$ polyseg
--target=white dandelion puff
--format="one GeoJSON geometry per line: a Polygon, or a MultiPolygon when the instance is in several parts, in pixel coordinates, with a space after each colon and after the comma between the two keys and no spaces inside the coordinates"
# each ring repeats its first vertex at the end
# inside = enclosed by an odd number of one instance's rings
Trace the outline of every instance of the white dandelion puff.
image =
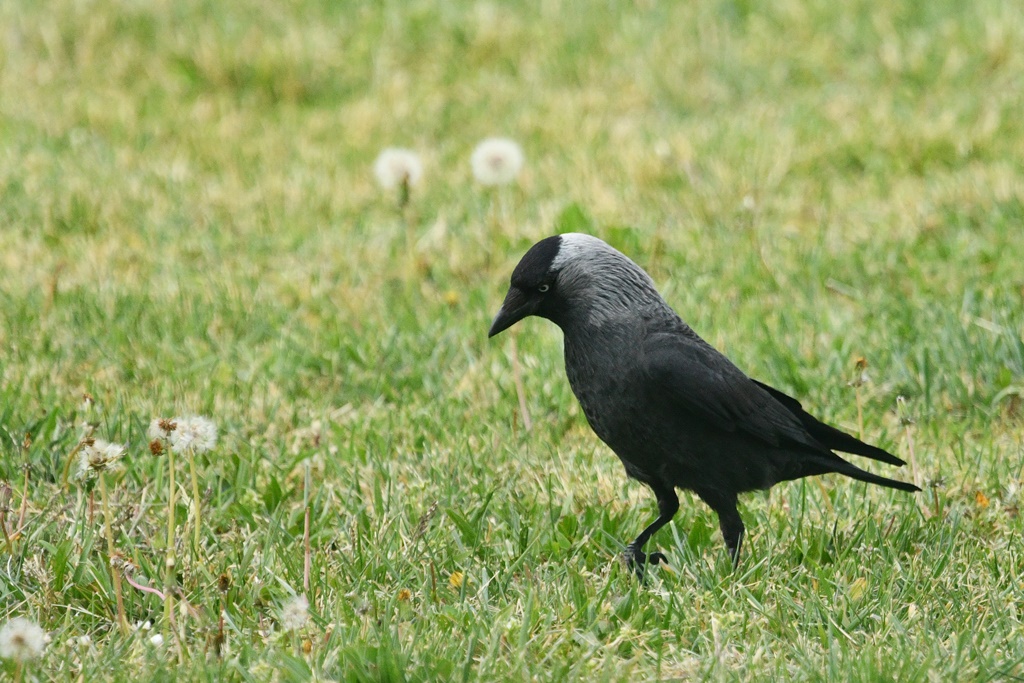
{"type": "Polygon", "coordinates": [[[46,635],[42,628],[28,619],[22,617],[18,617],[11,620],[0,629],[0,657],[20,662],[31,660],[37,658],[42,655],[46,642],[46,635]]]}
{"type": "Polygon", "coordinates": [[[516,179],[523,167],[525,160],[523,151],[519,144],[512,140],[505,138],[488,138],[479,143],[474,150],[470,160],[473,174],[476,180],[483,185],[490,186],[509,184],[516,179]]]}
{"type": "Polygon", "coordinates": [[[669,142],[663,139],[659,139],[654,146],[654,154],[663,161],[667,161],[671,160],[672,154],[672,148],[669,142]]]}
{"type": "Polygon", "coordinates": [[[94,478],[104,471],[111,472],[117,471],[120,467],[119,461],[125,455],[125,446],[96,439],[87,444],[79,451],[77,475],[78,479],[85,479],[94,478]]]}
{"type": "Polygon", "coordinates": [[[189,450],[196,454],[202,453],[210,450],[216,445],[217,437],[217,427],[210,419],[201,416],[175,417],[176,428],[170,434],[169,440],[172,448],[177,452],[183,452],[189,450]]]}
{"type": "Polygon", "coordinates": [[[147,431],[147,435],[150,440],[159,440],[157,439],[169,440],[170,436],[176,429],[176,425],[174,421],[166,418],[153,418],[150,423],[149,427],[147,431]]]}
{"type": "Polygon", "coordinates": [[[403,187],[407,188],[418,185],[423,175],[423,165],[418,155],[411,150],[399,148],[386,148],[378,155],[373,168],[377,181],[383,189],[388,190],[403,187]]]}
{"type": "Polygon", "coordinates": [[[308,614],[309,602],[305,595],[299,595],[291,598],[282,606],[280,614],[282,628],[287,631],[296,631],[302,628],[308,622],[308,614]]]}

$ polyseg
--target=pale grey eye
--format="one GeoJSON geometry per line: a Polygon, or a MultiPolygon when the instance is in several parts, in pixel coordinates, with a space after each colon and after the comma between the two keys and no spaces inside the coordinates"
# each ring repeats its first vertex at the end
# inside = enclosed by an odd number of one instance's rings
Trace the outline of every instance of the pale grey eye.
{"type": "Polygon", "coordinates": [[[541,293],[545,293],[550,290],[550,286],[547,284],[543,284],[538,287],[538,291],[541,293]]]}

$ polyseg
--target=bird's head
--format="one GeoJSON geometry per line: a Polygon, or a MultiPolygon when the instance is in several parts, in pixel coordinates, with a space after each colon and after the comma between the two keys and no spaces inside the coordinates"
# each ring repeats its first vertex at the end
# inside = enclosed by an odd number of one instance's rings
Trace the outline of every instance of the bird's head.
{"type": "Polygon", "coordinates": [[[652,300],[661,301],[649,277],[642,269],[625,256],[598,238],[580,233],[567,233],[546,238],[531,246],[512,273],[510,287],[502,305],[491,325],[488,336],[493,337],[527,316],[534,315],[550,319],[564,329],[571,320],[598,322],[627,314],[638,305],[652,300]]]}

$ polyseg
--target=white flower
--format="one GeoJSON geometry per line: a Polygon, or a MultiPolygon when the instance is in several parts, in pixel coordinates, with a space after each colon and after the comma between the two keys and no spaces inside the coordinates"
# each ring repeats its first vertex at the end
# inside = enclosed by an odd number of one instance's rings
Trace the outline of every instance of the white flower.
{"type": "Polygon", "coordinates": [[[215,446],[217,439],[217,429],[215,424],[207,418],[199,416],[192,416],[188,417],[178,417],[173,420],[177,426],[170,434],[169,440],[173,449],[177,452],[182,452],[190,449],[197,454],[211,450],[215,446]]]}
{"type": "Polygon", "coordinates": [[[162,418],[153,418],[150,423],[149,427],[147,431],[147,435],[150,440],[168,439],[175,429],[175,425],[173,420],[162,418]]]}
{"type": "Polygon", "coordinates": [[[411,150],[398,148],[387,148],[380,153],[374,164],[374,173],[379,184],[383,189],[388,190],[403,186],[411,187],[417,185],[423,176],[423,167],[418,155],[411,150]]]}
{"type": "Polygon", "coordinates": [[[46,641],[46,635],[42,628],[30,620],[20,617],[11,620],[0,629],[0,657],[21,662],[37,658],[42,654],[46,641]]]}
{"type": "Polygon", "coordinates": [[[119,460],[125,453],[125,446],[96,439],[82,447],[78,455],[79,460],[77,474],[77,478],[86,479],[98,476],[103,471],[115,471],[120,467],[119,460]]]}
{"type": "Polygon", "coordinates": [[[163,635],[158,633],[152,636],[151,636],[149,640],[152,645],[159,648],[163,645],[164,641],[163,635]]]}
{"type": "Polygon", "coordinates": [[[295,631],[300,629],[305,625],[308,620],[308,612],[309,602],[305,595],[299,595],[290,599],[282,606],[280,615],[282,628],[287,631],[295,631]]]}
{"type": "Polygon", "coordinates": [[[479,143],[473,152],[470,160],[474,177],[480,183],[488,186],[509,184],[518,176],[524,164],[524,155],[521,147],[512,140],[504,138],[488,138],[479,143]]]}

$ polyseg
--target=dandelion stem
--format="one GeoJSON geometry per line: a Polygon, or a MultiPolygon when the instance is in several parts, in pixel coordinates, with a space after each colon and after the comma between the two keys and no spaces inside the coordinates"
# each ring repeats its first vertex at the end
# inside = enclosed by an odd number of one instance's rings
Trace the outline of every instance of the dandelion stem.
{"type": "Polygon", "coordinates": [[[304,534],[303,538],[304,546],[304,569],[303,580],[304,592],[309,596],[310,588],[311,553],[310,540],[310,517],[311,513],[310,504],[311,472],[311,466],[310,461],[307,457],[305,464],[304,499],[304,534]]]}
{"type": "Polygon", "coordinates": [[[189,448],[187,452],[189,461],[192,490],[194,514],[194,550],[198,555],[201,541],[201,510],[199,486],[195,458],[194,449],[189,448]]]}
{"type": "Polygon", "coordinates": [[[128,625],[123,602],[121,583],[120,569],[113,565],[113,560],[115,556],[115,548],[112,527],[112,517],[110,507],[105,475],[101,472],[98,477],[101,491],[101,500],[104,516],[104,529],[106,538],[108,554],[108,565],[110,569],[115,593],[119,626],[123,634],[128,634],[128,625]]]}
{"type": "Polygon", "coordinates": [[[855,390],[855,399],[857,408],[858,420],[858,438],[863,441],[864,437],[863,408],[861,393],[861,387],[869,381],[867,373],[868,362],[866,358],[862,357],[858,357],[855,362],[855,375],[852,384],[855,390]]]}
{"type": "Polygon", "coordinates": [[[2,531],[8,553],[13,554],[13,544],[7,529],[7,522],[6,518],[10,503],[13,490],[6,482],[0,482],[0,529],[2,531]]]}
{"type": "Polygon", "coordinates": [[[0,509],[0,529],[2,529],[4,539],[7,551],[11,556],[14,553],[13,544],[7,529],[5,517],[6,516],[4,511],[0,509]]]}
{"type": "MultiPolygon", "coordinates": [[[[501,215],[502,211],[500,204],[500,197],[496,191],[489,192],[488,205],[488,214],[487,218],[488,230],[491,234],[497,234],[502,232],[503,223],[501,215]]],[[[490,258],[492,251],[489,249],[487,253],[490,258]]]]}
{"type": "Polygon", "coordinates": [[[22,496],[22,500],[19,512],[18,526],[17,529],[19,533],[25,526],[25,519],[27,515],[27,511],[29,496],[28,492],[29,488],[30,470],[27,463],[24,468],[24,484],[22,496]]]}
{"type": "Polygon", "coordinates": [[[411,179],[410,174],[404,174],[399,183],[399,196],[398,201],[399,209],[404,211],[410,200],[410,189],[411,179]]]}
{"type": "Polygon", "coordinates": [[[23,664],[21,661],[17,661],[15,665],[15,671],[13,681],[13,683],[21,683],[22,676],[23,664]]]}
{"type": "Polygon", "coordinates": [[[860,388],[860,384],[855,385],[855,396],[858,418],[858,438],[863,441],[864,437],[863,418],[862,402],[860,388]]]}
{"type": "Polygon", "coordinates": [[[904,426],[907,443],[909,459],[911,466],[913,482],[920,487],[921,484],[921,480],[916,460],[914,442],[911,426],[911,422],[907,421],[904,426]]]}
{"type": "Polygon", "coordinates": [[[517,348],[514,335],[510,337],[510,353],[512,362],[513,378],[523,422],[524,429],[528,432],[532,430],[532,420],[529,413],[525,390],[522,378],[522,374],[518,357],[517,348]]]}
{"type": "Polygon", "coordinates": [[[227,594],[222,592],[220,600],[220,607],[218,619],[217,635],[215,641],[215,654],[218,658],[222,658],[225,648],[225,616],[227,605],[227,594]]]}
{"type": "Polygon", "coordinates": [[[175,580],[175,495],[176,487],[173,449],[167,449],[169,482],[168,483],[167,540],[165,567],[164,594],[165,598],[164,621],[164,641],[170,643],[173,613],[173,591],[175,580]]]}
{"type": "Polygon", "coordinates": [[[87,427],[83,436],[69,454],[66,461],[62,474],[62,486],[67,486],[69,473],[71,466],[81,449],[91,442],[93,431],[92,427],[87,427]]]}
{"type": "Polygon", "coordinates": [[[184,598],[178,604],[179,614],[179,619],[177,623],[178,655],[179,664],[184,664],[184,659],[186,636],[187,621],[189,617],[189,605],[184,598]]]}
{"type": "Polygon", "coordinates": [[[912,479],[915,485],[921,486],[921,479],[916,460],[915,449],[912,426],[915,422],[910,415],[906,401],[903,396],[898,396],[896,402],[897,414],[900,422],[903,426],[908,450],[912,473],[912,479]]]}

